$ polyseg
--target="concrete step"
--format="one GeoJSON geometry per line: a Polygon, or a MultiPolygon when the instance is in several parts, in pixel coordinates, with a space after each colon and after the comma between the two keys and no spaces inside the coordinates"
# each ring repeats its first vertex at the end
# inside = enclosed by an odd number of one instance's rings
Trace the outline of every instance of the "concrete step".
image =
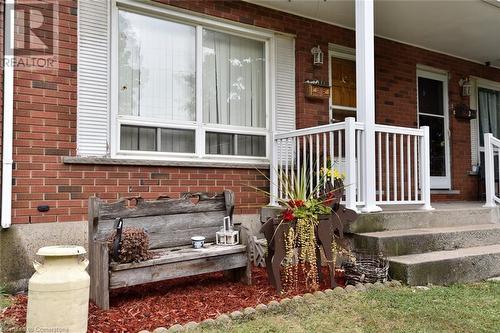
{"type": "Polygon", "coordinates": [[[458,249],[449,251],[440,251],[393,257],[389,257],[390,269],[390,276],[411,285],[444,284],[443,285],[460,282],[470,282],[477,281],[500,275],[500,244],[492,245],[458,249]]]}
{"type": "Polygon", "coordinates": [[[478,225],[438,228],[427,228],[383,231],[379,232],[362,233],[354,235],[354,245],[356,249],[365,249],[373,253],[382,253],[386,256],[397,256],[436,251],[451,250],[462,248],[500,244],[500,224],[480,224],[478,225]]]}
{"type": "Polygon", "coordinates": [[[427,211],[407,208],[396,208],[400,210],[392,210],[384,207],[385,210],[381,212],[365,214],[360,214],[357,220],[346,228],[347,231],[353,233],[363,233],[390,230],[398,230],[422,228],[445,227],[450,227],[474,225],[493,223],[499,223],[500,219],[499,208],[483,208],[482,203],[460,202],[459,203],[433,204],[435,210],[431,211],[427,211]]]}

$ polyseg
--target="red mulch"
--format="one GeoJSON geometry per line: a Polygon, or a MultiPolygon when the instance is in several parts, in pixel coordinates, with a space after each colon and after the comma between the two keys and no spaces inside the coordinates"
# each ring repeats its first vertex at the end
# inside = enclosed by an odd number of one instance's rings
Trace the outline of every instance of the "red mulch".
{"type": "MultiPolygon", "coordinates": [[[[208,318],[214,318],[223,313],[228,313],[261,303],[265,304],[271,301],[304,293],[297,291],[291,291],[286,294],[278,295],[269,283],[264,268],[253,268],[253,284],[249,286],[239,283],[231,282],[223,278],[223,273],[215,273],[154,283],[121,289],[111,293],[111,309],[107,311],[100,310],[94,304],[90,304],[89,313],[88,332],[137,332],[143,329],[152,330],[158,327],[168,327],[175,324],[182,324],[192,321],[201,321],[208,318]]],[[[10,318],[23,327],[25,323],[27,302],[27,295],[18,295],[14,297],[14,304],[4,311],[0,318],[10,318]]],[[[321,284],[320,289],[328,289],[327,278],[321,284]]],[[[326,269],[323,275],[327,277],[326,269]]]]}

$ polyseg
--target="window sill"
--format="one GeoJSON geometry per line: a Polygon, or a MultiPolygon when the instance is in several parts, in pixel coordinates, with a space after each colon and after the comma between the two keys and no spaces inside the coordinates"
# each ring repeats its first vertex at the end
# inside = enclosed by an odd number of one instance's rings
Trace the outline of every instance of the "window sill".
{"type": "Polygon", "coordinates": [[[190,160],[176,161],[166,160],[144,159],[119,158],[101,157],[82,157],[68,156],[63,158],[63,164],[83,164],[106,165],[142,166],[162,166],[185,167],[219,168],[227,168],[250,169],[269,169],[269,163],[256,163],[248,161],[226,162],[218,160],[190,160]]]}

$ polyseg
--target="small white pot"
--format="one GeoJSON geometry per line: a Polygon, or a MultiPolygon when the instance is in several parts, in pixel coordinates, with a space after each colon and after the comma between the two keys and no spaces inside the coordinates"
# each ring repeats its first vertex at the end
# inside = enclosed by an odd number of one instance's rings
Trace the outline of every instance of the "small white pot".
{"type": "Polygon", "coordinates": [[[198,249],[202,248],[204,246],[205,238],[204,236],[193,236],[195,237],[191,237],[192,243],[193,248],[198,249]]]}

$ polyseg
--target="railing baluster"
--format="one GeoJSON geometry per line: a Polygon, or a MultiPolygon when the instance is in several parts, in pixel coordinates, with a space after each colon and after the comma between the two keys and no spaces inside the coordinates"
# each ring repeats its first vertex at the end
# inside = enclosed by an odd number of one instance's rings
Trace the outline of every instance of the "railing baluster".
{"type": "MultiPolygon", "coordinates": [[[[326,170],[327,166],[327,143],[326,134],[324,131],[323,136],[323,169],[326,170]]],[[[323,182],[323,187],[325,190],[326,186],[326,182],[323,182]]]]}
{"type": "Polygon", "coordinates": [[[408,201],[410,201],[412,200],[411,193],[411,183],[412,185],[411,176],[411,140],[410,135],[407,135],[407,171],[408,191],[408,201]]]}
{"type": "Polygon", "coordinates": [[[401,133],[400,136],[400,183],[401,201],[405,201],[405,187],[404,180],[405,182],[404,175],[404,137],[401,133]]]}
{"type": "Polygon", "coordinates": [[[381,132],[377,132],[377,137],[378,145],[377,149],[378,157],[377,155],[378,175],[378,194],[379,200],[381,203],[382,199],[382,192],[383,194],[382,187],[382,157],[381,150],[382,152],[381,145],[382,144],[381,137],[381,132]]]}
{"type": "MultiPolygon", "coordinates": [[[[330,167],[332,175],[333,175],[334,170],[334,166],[335,156],[334,158],[335,150],[334,148],[335,142],[334,132],[332,130],[330,133],[329,131],[330,141],[330,167]]],[[[332,184],[333,186],[333,183],[332,184]]]]}
{"type": "Polygon", "coordinates": [[[389,133],[385,133],[385,154],[386,180],[386,192],[385,199],[386,201],[390,201],[390,163],[389,144],[389,133]]]}
{"type": "Polygon", "coordinates": [[[313,163],[313,139],[312,135],[309,135],[309,181],[309,194],[312,195],[314,189],[313,168],[314,170],[313,163]]]}
{"type": "Polygon", "coordinates": [[[320,190],[319,186],[320,182],[320,156],[319,151],[320,147],[319,134],[316,134],[316,141],[315,139],[316,145],[316,184],[315,186],[317,190],[317,196],[319,197],[320,190]]]}
{"type": "MultiPolygon", "coordinates": [[[[303,142],[302,140],[303,146],[303,173],[301,169],[301,172],[302,176],[307,178],[307,148],[306,144],[307,136],[303,136],[303,142]]],[[[307,179],[305,179],[304,178],[303,183],[307,184],[305,189],[307,195],[307,186],[308,182],[307,179]]]]}
{"type": "Polygon", "coordinates": [[[356,194],[357,198],[356,200],[357,202],[362,201],[361,195],[362,191],[363,182],[361,180],[362,173],[361,172],[361,168],[362,162],[361,162],[363,154],[362,153],[362,144],[361,135],[362,135],[361,131],[356,131],[356,161],[357,159],[356,166],[356,194]]]}
{"type": "Polygon", "coordinates": [[[419,200],[418,191],[418,137],[416,136],[414,136],[414,196],[415,200],[419,200]]]}
{"type": "MultiPolygon", "coordinates": [[[[297,167],[296,171],[297,175],[297,181],[300,183],[302,175],[301,174],[301,146],[300,137],[296,137],[295,140],[296,140],[297,154],[297,163],[296,161],[297,167]]],[[[295,191],[295,185],[296,187],[295,180],[292,186],[292,191],[295,191]]]]}
{"type": "Polygon", "coordinates": [[[393,171],[394,191],[394,201],[397,201],[398,196],[397,195],[397,153],[396,155],[397,147],[397,139],[396,134],[393,134],[393,171]]]}
{"type": "MultiPolygon", "coordinates": [[[[288,167],[290,156],[289,148],[290,146],[289,138],[285,139],[285,172],[284,179],[289,180],[289,165],[288,167]]],[[[288,192],[288,188],[286,188],[286,184],[284,184],[285,188],[285,199],[289,199],[288,192]]]]}

